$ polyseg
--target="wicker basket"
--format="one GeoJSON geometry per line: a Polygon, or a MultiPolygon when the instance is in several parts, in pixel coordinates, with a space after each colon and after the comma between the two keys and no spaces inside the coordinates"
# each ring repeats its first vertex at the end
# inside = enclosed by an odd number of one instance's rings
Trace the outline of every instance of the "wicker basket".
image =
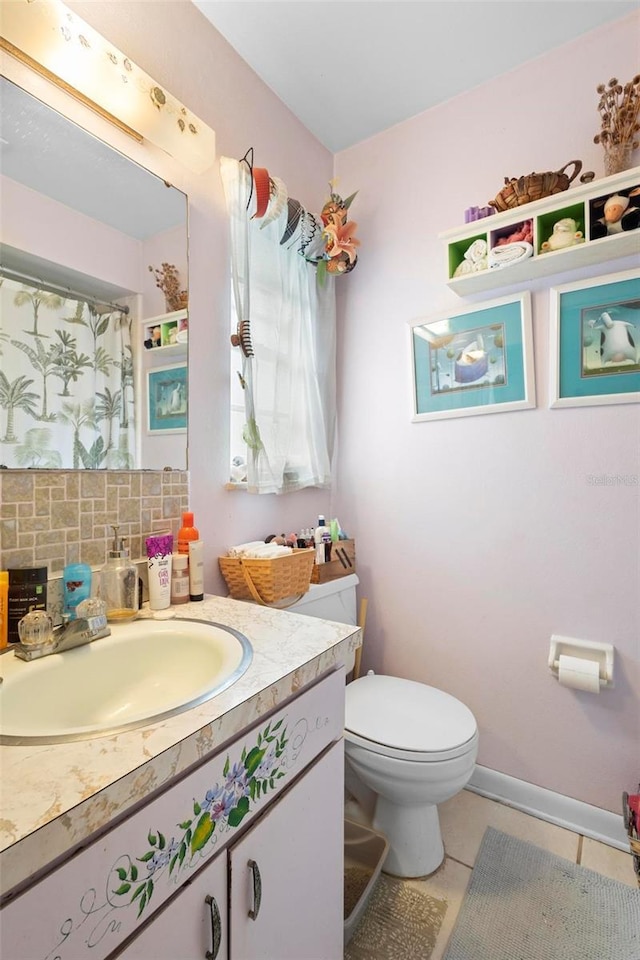
{"type": "Polygon", "coordinates": [[[315,557],[314,548],[293,550],[289,555],[266,559],[219,557],[219,566],[232,598],[240,600],[253,600],[263,605],[273,605],[285,600],[291,601],[284,606],[293,604],[308,591],[315,557]]]}
{"type": "Polygon", "coordinates": [[[554,172],[534,173],[518,178],[505,178],[505,186],[490,203],[499,213],[530,202],[565,191],[582,169],[582,162],[578,160],[567,162],[563,168],[554,172]],[[571,178],[564,172],[571,164],[575,165],[571,178]]]}

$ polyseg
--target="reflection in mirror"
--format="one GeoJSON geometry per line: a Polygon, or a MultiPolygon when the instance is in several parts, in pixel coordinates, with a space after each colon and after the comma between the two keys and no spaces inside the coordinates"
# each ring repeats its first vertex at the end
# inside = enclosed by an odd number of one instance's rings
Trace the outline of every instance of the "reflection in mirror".
{"type": "Polygon", "coordinates": [[[66,469],[186,468],[187,255],[187,196],[77,126],[5,78],[0,78],[2,121],[0,160],[3,210],[0,249],[0,464],[4,467],[66,469]],[[167,293],[166,276],[173,280],[167,293]]]}

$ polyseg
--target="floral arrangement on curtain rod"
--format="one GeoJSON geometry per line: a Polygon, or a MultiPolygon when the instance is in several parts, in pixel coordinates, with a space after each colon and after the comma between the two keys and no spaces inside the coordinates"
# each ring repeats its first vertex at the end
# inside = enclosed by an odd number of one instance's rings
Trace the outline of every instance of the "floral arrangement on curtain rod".
{"type": "Polygon", "coordinates": [[[322,286],[327,274],[337,276],[351,272],[357,264],[357,249],[361,241],[356,237],[357,223],[349,219],[349,208],[357,195],[357,191],[345,199],[337,192],[337,178],[329,181],[330,195],[323,207],[319,217],[304,208],[299,201],[288,196],[286,185],[279,178],[270,175],[266,169],[251,166],[252,185],[255,189],[255,209],[251,219],[261,221],[260,230],[281,218],[286,207],[287,216],[280,242],[281,246],[292,240],[291,246],[298,245],[298,253],[306,260],[316,266],[318,281],[322,286]]]}

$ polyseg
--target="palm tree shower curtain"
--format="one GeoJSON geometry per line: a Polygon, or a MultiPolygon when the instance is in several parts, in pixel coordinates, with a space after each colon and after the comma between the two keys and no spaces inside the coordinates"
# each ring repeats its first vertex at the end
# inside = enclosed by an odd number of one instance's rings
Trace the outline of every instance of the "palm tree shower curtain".
{"type": "Polygon", "coordinates": [[[131,337],[131,318],[124,312],[85,301],[68,298],[4,278],[0,283],[0,463],[4,467],[64,469],[91,468],[129,469],[135,467],[136,445],[133,361],[131,337]]]}

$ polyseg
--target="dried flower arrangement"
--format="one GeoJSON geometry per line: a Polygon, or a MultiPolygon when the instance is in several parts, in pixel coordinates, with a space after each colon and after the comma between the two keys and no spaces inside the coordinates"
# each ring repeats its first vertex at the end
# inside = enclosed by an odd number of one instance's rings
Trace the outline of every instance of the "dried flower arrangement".
{"type": "MultiPolygon", "coordinates": [[[[639,145],[637,137],[640,127],[638,120],[640,112],[640,73],[629,82],[623,85],[615,77],[610,79],[607,85],[601,83],[596,89],[599,95],[598,110],[601,120],[601,131],[594,136],[594,142],[603,144],[605,152],[605,167],[607,167],[607,158],[609,154],[627,155],[626,160],[613,161],[614,167],[618,162],[618,169],[624,169],[629,164],[631,151],[637,149],[639,145]]],[[[612,168],[605,171],[608,173],[618,172],[612,168]]]]}
{"type": "Polygon", "coordinates": [[[179,273],[175,265],[163,262],[160,269],[154,267],[149,264],[149,271],[154,273],[157,287],[164,293],[167,309],[171,311],[175,311],[186,308],[188,301],[188,291],[180,289],[179,273]]]}

